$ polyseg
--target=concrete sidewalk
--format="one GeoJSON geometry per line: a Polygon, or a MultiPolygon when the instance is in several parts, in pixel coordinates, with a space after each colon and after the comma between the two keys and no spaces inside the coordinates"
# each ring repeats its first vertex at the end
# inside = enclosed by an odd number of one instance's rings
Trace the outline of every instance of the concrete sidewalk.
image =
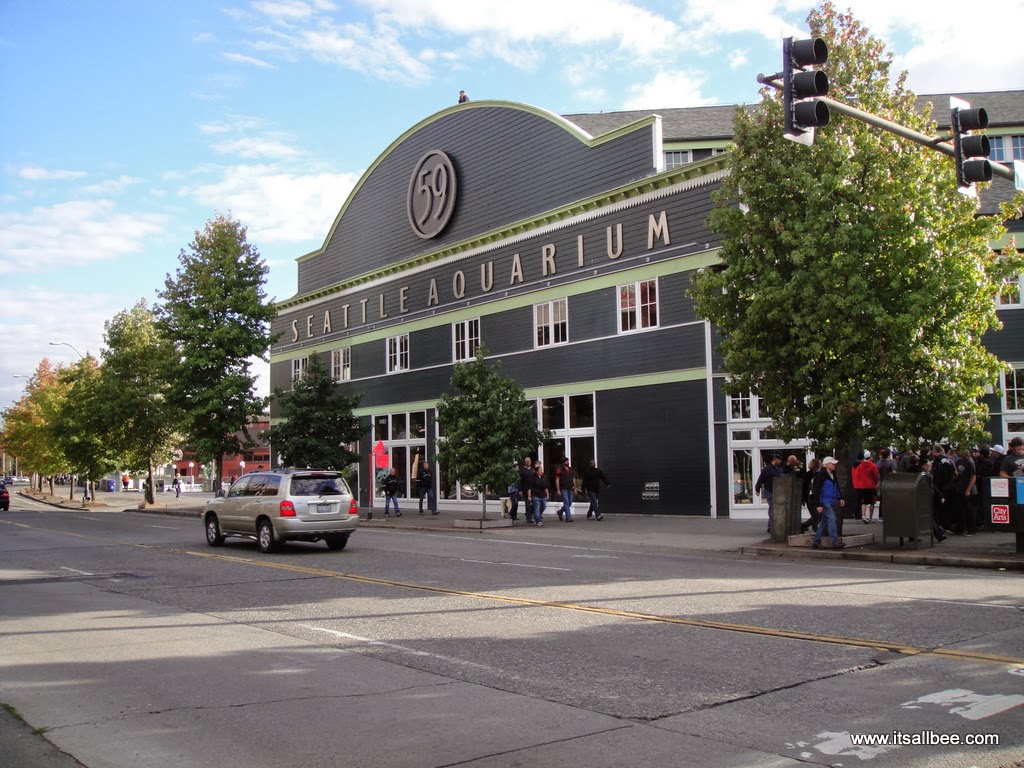
{"type": "MultiPolygon", "coordinates": [[[[479,519],[479,509],[441,510],[438,515],[418,515],[416,499],[403,499],[403,516],[383,519],[383,510],[375,507],[373,520],[366,519],[368,509],[361,509],[361,527],[393,530],[474,533],[564,545],[626,547],[647,551],[716,552],[751,556],[797,558],[822,561],[848,560],[935,566],[983,568],[1024,572],[1024,553],[1016,553],[1016,536],[1011,533],[982,532],[970,537],[951,535],[934,547],[915,550],[910,542],[900,546],[895,538],[882,545],[882,524],[865,525],[855,520],[845,520],[846,535],[874,533],[875,543],[835,550],[817,550],[772,543],[766,535],[764,521],[717,518],[606,513],[602,521],[587,520],[584,513],[576,512],[573,524],[559,522],[550,504],[543,529],[527,525],[522,517],[511,527],[478,530],[455,528],[455,520],[479,519]]],[[[157,505],[142,511],[199,518],[203,505],[213,494],[198,491],[177,498],[171,493],[158,494],[157,505]]],[[[140,511],[141,492],[99,492],[87,508],[91,512],[140,511]]],[[[80,492],[74,501],[28,492],[21,488],[23,495],[69,510],[82,510],[80,492]]],[[[500,518],[500,506],[488,503],[488,518],[500,518]]],[[[66,495],[67,486],[59,490],[66,495]]]]}

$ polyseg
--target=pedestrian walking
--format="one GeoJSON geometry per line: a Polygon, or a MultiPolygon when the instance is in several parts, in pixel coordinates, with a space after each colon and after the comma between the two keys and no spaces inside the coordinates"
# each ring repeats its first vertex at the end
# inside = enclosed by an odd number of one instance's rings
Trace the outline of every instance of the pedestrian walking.
{"type": "Polygon", "coordinates": [[[840,540],[837,531],[836,507],[842,508],[845,504],[842,493],[835,475],[837,460],[831,456],[827,456],[822,461],[822,468],[815,473],[811,487],[811,496],[813,504],[821,518],[818,524],[812,544],[813,549],[820,549],[823,534],[827,528],[833,549],[842,549],[846,544],[840,540]]]}
{"type": "Polygon", "coordinates": [[[389,518],[389,510],[393,502],[396,517],[401,517],[401,512],[399,508],[397,495],[402,485],[401,481],[397,474],[397,469],[392,467],[387,475],[382,482],[382,489],[385,494],[385,518],[389,518]]]}
{"type": "Polygon", "coordinates": [[[559,521],[563,520],[569,523],[573,522],[572,509],[575,493],[575,472],[571,466],[568,457],[564,457],[561,465],[556,471],[555,475],[556,493],[561,497],[562,507],[557,514],[559,521]]]}
{"type": "Polygon", "coordinates": [[[535,524],[533,513],[532,495],[533,475],[532,461],[530,456],[526,456],[522,465],[519,469],[519,496],[524,505],[524,516],[528,525],[535,524]]]}
{"type": "Polygon", "coordinates": [[[816,504],[811,497],[811,487],[814,476],[821,469],[822,465],[821,461],[816,458],[812,458],[802,476],[802,497],[809,513],[809,519],[801,524],[801,533],[806,533],[809,528],[815,533],[820,523],[820,516],[817,510],[816,504]]]}
{"type": "Polygon", "coordinates": [[[606,487],[610,487],[610,483],[602,470],[598,468],[594,459],[590,459],[582,474],[582,488],[588,497],[589,505],[586,518],[599,521],[603,519],[603,515],[599,510],[599,503],[600,483],[604,483],[606,487]]]}
{"type": "Polygon", "coordinates": [[[538,462],[533,465],[534,473],[531,486],[532,508],[534,522],[537,527],[543,527],[542,515],[546,509],[549,489],[549,483],[543,471],[542,463],[538,462]]]}
{"type": "Polygon", "coordinates": [[[754,491],[761,494],[768,506],[768,522],[767,531],[771,534],[774,508],[773,495],[773,485],[775,477],[781,476],[783,472],[781,467],[782,461],[780,454],[773,454],[769,463],[764,466],[755,484],[754,491]]]}
{"type": "Polygon", "coordinates": [[[127,493],[130,481],[129,475],[126,472],[121,479],[123,487],[123,491],[127,493]]]}
{"type": "Polygon", "coordinates": [[[865,524],[870,524],[874,517],[876,497],[879,477],[879,471],[877,466],[872,460],[870,451],[865,451],[862,459],[854,468],[852,474],[853,484],[859,495],[860,517],[865,524]]]}
{"type": "MultiPolygon", "coordinates": [[[[419,514],[424,516],[424,499],[427,499],[427,509],[433,515],[437,515],[436,497],[433,478],[429,462],[424,461],[422,465],[421,469],[417,478],[417,486],[419,501],[419,514]]],[[[396,501],[396,513],[397,511],[397,499],[396,501]]]]}
{"type": "Polygon", "coordinates": [[[174,477],[172,481],[172,485],[174,489],[176,497],[180,499],[181,491],[181,480],[180,473],[176,471],[174,477]]]}
{"type": "Polygon", "coordinates": [[[513,465],[515,472],[515,478],[513,482],[507,486],[507,493],[509,500],[509,505],[508,514],[513,523],[518,519],[518,512],[520,495],[519,482],[519,468],[518,461],[514,461],[513,465]]]}

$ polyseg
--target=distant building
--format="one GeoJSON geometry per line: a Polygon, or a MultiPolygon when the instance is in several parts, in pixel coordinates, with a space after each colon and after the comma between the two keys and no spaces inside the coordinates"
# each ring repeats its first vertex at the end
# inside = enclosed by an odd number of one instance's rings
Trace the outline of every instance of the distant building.
{"type": "MultiPolygon", "coordinates": [[[[298,293],[278,303],[270,386],[288,389],[314,353],[323,357],[343,392],[364,393],[359,414],[371,428],[361,445],[359,504],[373,504],[375,463],[397,467],[411,496],[418,461],[434,459],[439,438],[434,409],[457,361],[471,360],[480,343],[536,404],[538,424],[553,433],[538,454],[550,472],[566,454],[578,468],[594,457],[613,481],[603,504],[611,511],[763,518],[767,512],[750,490],[765,455],[804,447],[778,441],[754,397],[725,398],[710,325],[695,314],[687,292],[693,270],[717,264],[720,238],[706,227],[712,194],[728,171],[723,155],[731,141],[734,106],[558,116],[524,104],[482,101],[443,110],[417,123],[384,150],[344,203],[322,248],[298,259],[298,293]]],[[[1024,309],[1020,283],[1014,299],[1000,307],[1005,329],[985,342],[1014,367],[1001,398],[991,397],[993,436],[1003,442],[1024,431],[1024,309]]],[[[990,111],[990,134],[1003,159],[1024,158],[1024,91],[965,95],[990,111]]],[[[478,507],[480,489],[458,485],[435,463],[439,505],[478,507]]],[[[983,198],[983,213],[1013,191],[1000,179],[983,198]]],[[[941,116],[948,97],[935,95],[936,113],[941,116]]]]}

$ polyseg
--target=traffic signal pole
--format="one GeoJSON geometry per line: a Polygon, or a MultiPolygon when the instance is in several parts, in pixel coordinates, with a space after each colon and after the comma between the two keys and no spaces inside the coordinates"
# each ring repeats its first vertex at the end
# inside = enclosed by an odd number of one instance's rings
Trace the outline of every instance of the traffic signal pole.
{"type": "MultiPolygon", "coordinates": [[[[873,126],[931,148],[955,158],[955,150],[947,137],[931,137],[856,108],[826,97],[816,99],[827,105],[830,110],[852,117],[873,126]]],[[[991,160],[992,173],[1013,182],[1015,178],[1013,169],[991,160]]],[[[784,87],[782,82],[770,76],[758,75],[757,81],[781,91],[784,87]]]]}

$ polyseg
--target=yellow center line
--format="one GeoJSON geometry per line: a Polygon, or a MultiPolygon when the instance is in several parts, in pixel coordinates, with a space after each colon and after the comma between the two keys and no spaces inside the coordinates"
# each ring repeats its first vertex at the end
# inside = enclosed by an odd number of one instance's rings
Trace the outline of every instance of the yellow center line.
{"type": "Polygon", "coordinates": [[[267,561],[217,553],[196,551],[107,538],[95,535],[48,529],[5,521],[10,524],[31,529],[108,543],[113,543],[164,552],[290,572],[319,577],[338,579],[372,585],[412,590],[533,607],[549,608],[621,618],[777,638],[872,649],[910,656],[920,655],[977,662],[1024,667],[1024,658],[981,653],[967,650],[946,649],[932,646],[917,646],[877,640],[818,634],[750,625],[636,612],[583,604],[501,595],[393,580],[277,562],[267,561]]]}

